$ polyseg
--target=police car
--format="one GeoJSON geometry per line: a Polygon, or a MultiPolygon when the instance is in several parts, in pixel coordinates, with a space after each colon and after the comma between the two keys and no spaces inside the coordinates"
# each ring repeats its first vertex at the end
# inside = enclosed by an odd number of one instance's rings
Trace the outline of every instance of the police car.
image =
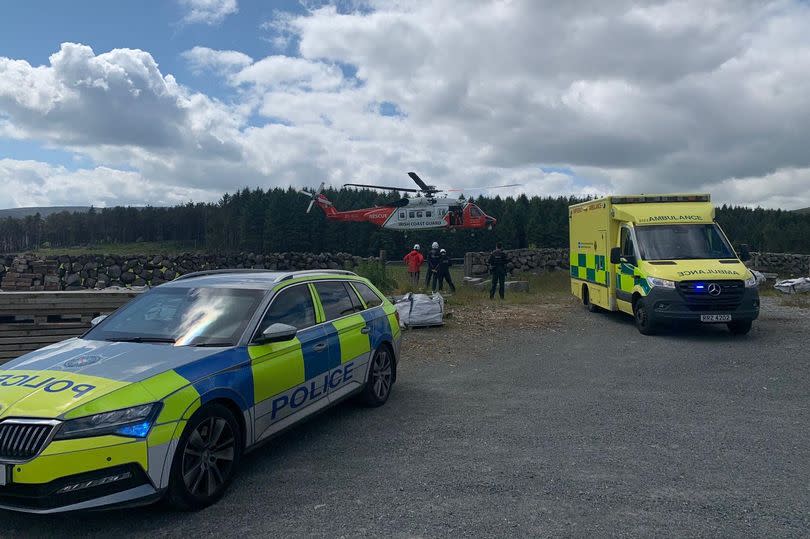
{"type": "Polygon", "coordinates": [[[368,281],[346,271],[273,272],[243,270],[194,273],[150,290],[95,325],[83,336],[46,347],[5,364],[0,371],[0,508],[46,513],[144,503],[164,498],[179,509],[198,509],[216,502],[230,485],[244,452],[255,448],[275,434],[322,409],[354,395],[371,407],[385,404],[395,381],[401,336],[395,307],[368,281]]]}

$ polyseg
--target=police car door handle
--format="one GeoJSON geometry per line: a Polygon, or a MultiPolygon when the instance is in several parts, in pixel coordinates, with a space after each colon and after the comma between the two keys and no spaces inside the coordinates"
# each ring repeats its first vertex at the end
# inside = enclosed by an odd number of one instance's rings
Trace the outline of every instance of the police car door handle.
{"type": "Polygon", "coordinates": [[[325,343],[319,343],[314,346],[313,349],[316,352],[321,352],[325,350],[327,348],[327,344],[325,343]]]}
{"type": "Polygon", "coordinates": [[[369,334],[371,330],[372,329],[368,326],[365,326],[360,330],[362,334],[369,334]]]}

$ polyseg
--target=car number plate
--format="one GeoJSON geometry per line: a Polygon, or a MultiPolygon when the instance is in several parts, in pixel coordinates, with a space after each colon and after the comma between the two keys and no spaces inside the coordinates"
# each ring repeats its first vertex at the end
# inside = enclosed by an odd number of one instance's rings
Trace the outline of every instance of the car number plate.
{"type": "Polygon", "coordinates": [[[7,466],[2,464],[0,464],[0,486],[6,486],[7,484],[7,466]]]}
{"type": "Polygon", "coordinates": [[[700,315],[700,321],[709,323],[728,322],[732,321],[732,316],[729,314],[721,314],[717,315],[700,315]]]}

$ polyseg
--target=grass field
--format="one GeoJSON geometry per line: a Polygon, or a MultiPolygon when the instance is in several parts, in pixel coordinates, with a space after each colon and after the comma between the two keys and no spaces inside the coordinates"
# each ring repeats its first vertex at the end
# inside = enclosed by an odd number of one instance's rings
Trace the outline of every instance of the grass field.
{"type": "Polygon", "coordinates": [[[99,254],[104,255],[109,254],[125,256],[140,255],[172,255],[184,253],[191,253],[206,252],[205,249],[173,242],[140,242],[136,243],[104,243],[85,246],[50,248],[40,248],[33,251],[36,255],[45,256],[67,255],[72,256],[86,254],[99,254]]]}
{"type": "MultiPolygon", "coordinates": [[[[568,296],[570,289],[569,273],[562,271],[536,275],[530,274],[512,276],[507,280],[528,281],[529,285],[529,292],[506,292],[505,304],[528,304],[542,302],[555,301],[568,296]]],[[[453,305],[468,305],[478,303],[489,302],[489,284],[484,288],[478,288],[463,284],[463,270],[459,267],[453,267],[450,272],[456,288],[456,293],[448,294],[447,288],[442,292],[448,304],[453,305]]],[[[409,292],[424,292],[423,286],[425,275],[422,271],[420,288],[414,289],[409,285],[409,276],[404,266],[387,266],[388,276],[396,282],[393,293],[402,294],[409,292]]]]}

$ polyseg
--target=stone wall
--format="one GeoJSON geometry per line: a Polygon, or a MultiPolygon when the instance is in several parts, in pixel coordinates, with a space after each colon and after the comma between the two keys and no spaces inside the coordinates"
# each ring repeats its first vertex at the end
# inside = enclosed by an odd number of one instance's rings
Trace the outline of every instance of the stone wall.
{"type": "MultiPolygon", "coordinates": [[[[513,273],[524,273],[562,270],[569,271],[569,249],[555,249],[547,248],[545,249],[529,249],[509,250],[505,251],[509,259],[508,270],[513,273]]],[[[473,277],[487,275],[489,272],[488,263],[490,252],[468,252],[465,256],[465,276],[473,277]]]]}
{"type": "Polygon", "coordinates": [[[747,263],[750,268],[763,272],[770,273],[775,273],[782,277],[788,278],[810,276],[810,255],[789,254],[781,253],[757,253],[755,252],[747,263]]]}
{"type": "Polygon", "coordinates": [[[165,255],[102,255],[50,256],[42,258],[32,254],[0,256],[0,291],[43,291],[100,289],[112,286],[155,286],[173,279],[180,275],[201,270],[255,268],[279,270],[332,269],[353,269],[363,262],[377,259],[366,259],[344,253],[282,253],[262,254],[243,253],[230,255],[197,254],[165,255]]]}
{"type": "MultiPolygon", "coordinates": [[[[521,249],[505,251],[509,258],[509,271],[515,273],[534,273],[546,271],[569,270],[569,249],[521,249]]],[[[773,273],[784,278],[804,276],[810,275],[810,255],[803,255],[779,253],[755,253],[747,265],[753,269],[768,273],[773,273]]],[[[465,254],[465,276],[477,277],[489,274],[487,265],[490,252],[470,252],[465,254]]]]}

